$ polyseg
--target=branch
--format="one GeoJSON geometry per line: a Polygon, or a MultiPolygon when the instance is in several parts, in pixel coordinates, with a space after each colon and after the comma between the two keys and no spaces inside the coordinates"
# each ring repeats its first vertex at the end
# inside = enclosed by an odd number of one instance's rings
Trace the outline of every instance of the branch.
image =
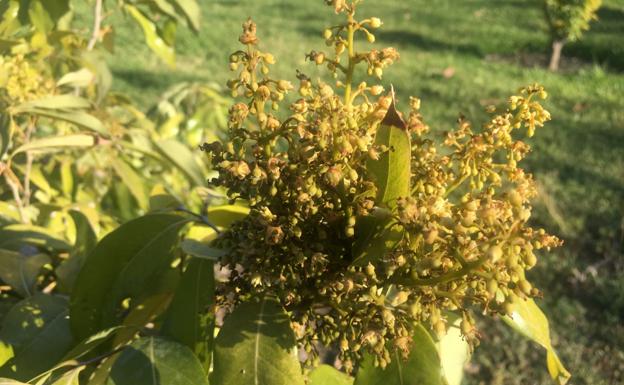
{"type": "Polygon", "coordinates": [[[102,10],[102,0],[96,0],[94,12],[94,21],[92,35],[89,41],[87,46],[87,50],[90,51],[94,48],[99,36],[101,29],[101,24],[103,19],[102,10]]]}

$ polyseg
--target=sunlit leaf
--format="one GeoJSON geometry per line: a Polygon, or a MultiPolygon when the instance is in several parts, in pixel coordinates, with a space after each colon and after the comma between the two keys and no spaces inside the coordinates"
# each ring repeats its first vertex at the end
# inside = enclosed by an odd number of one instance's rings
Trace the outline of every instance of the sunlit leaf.
{"type": "Polygon", "coordinates": [[[4,113],[0,113],[0,157],[2,157],[8,150],[10,143],[12,134],[12,130],[11,119],[9,115],[4,113]]]}
{"type": "Polygon", "coordinates": [[[192,29],[197,32],[200,27],[201,9],[195,0],[172,0],[183,12],[189,22],[192,29]]]}
{"type": "Polygon", "coordinates": [[[173,67],[175,64],[175,55],[173,47],[169,46],[161,36],[154,22],[147,17],[136,7],[129,4],[125,4],[125,8],[128,12],[137,22],[143,30],[146,42],[150,49],[169,65],[173,67]]]}
{"type": "Polygon", "coordinates": [[[12,152],[11,156],[13,157],[19,153],[29,151],[38,153],[42,153],[69,148],[92,147],[95,143],[95,139],[92,135],[78,134],[72,134],[74,135],[52,136],[31,141],[19,147],[12,152]]]}
{"type": "Polygon", "coordinates": [[[277,300],[271,297],[265,297],[260,299],[254,298],[245,303],[239,305],[232,314],[227,317],[215,341],[214,358],[214,367],[211,379],[212,383],[222,385],[254,384],[259,385],[303,385],[304,381],[298,360],[294,352],[295,344],[295,337],[290,325],[289,317],[277,300]]]}
{"type": "Polygon", "coordinates": [[[447,381],[448,385],[460,385],[462,381],[465,364],[469,361],[470,355],[470,346],[461,334],[460,327],[461,317],[454,315],[448,317],[450,326],[447,330],[446,334],[437,342],[437,346],[439,353],[444,374],[447,381]]]}
{"type": "Polygon", "coordinates": [[[309,381],[308,385],[350,385],[354,383],[354,379],[346,374],[337,370],[331,366],[323,364],[319,366],[312,371],[309,376],[309,381]]]}
{"type": "Polygon", "coordinates": [[[47,229],[39,226],[20,224],[12,224],[0,228],[0,248],[18,251],[26,245],[29,245],[45,249],[59,251],[68,251],[72,248],[66,241],[47,229]]]}
{"type": "Polygon", "coordinates": [[[537,343],[546,349],[547,357],[547,368],[552,378],[560,384],[566,384],[571,375],[563,365],[551,344],[548,320],[542,311],[536,304],[533,299],[517,299],[512,303],[513,311],[510,316],[503,317],[503,320],[510,326],[521,334],[537,343]]]}
{"type": "Polygon", "coordinates": [[[414,334],[408,359],[404,360],[401,354],[395,350],[391,358],[391,363],[384,369],[374,366],[372,355],[367,355],[358,372],[355,379],[354,385],[446,385],[443,375],[440,360],[435,344],[428,332],[421,325],[417,325],[414,330],[414,334]]]}
{"type": "Polygon", "coordinates": [[[209,207],[207,211],[207,216],[209,221],[213,224],[220,227],[229,227],[233,223],[240,220],[244,219],[249,213],[249,208],[243,206],[237,205],[223,205],[217,206],[209,207]]]}
{"type": "Polygon", "coordinates": [[[137,174],[134,169],[123,160],[119,158],[114,158],[110,160],[111,165],[117,174],[128,188],[138,203],[140,208],[144,210],[147,210],[149,206],[149,200],[146,188],[146,181],[137,174]]]}
{"type": "Polygon", "coordinates": [[[82,68],[76,71],[70,72],[62,76],[57,82],[57,86],[86,87],[92,84],[95,79],[95,75],[88,68],[82,68]]]}
{"type": "Polygon", "coordinates": [[[389,150],[380,154],[378,160],[369,160],[367,164],[367,168],[375,180],[378,188],[377,195],[377,202],[391,208],[395,207],[397,198],[410,196],[410,182],[411,174],[410,170],[411,160],[411,150],[410,137],[405,123],[396,110],[393,96],[393,100],[388,110],[377,131],[375,139],[375,145],[384,146],[389,150]]]}

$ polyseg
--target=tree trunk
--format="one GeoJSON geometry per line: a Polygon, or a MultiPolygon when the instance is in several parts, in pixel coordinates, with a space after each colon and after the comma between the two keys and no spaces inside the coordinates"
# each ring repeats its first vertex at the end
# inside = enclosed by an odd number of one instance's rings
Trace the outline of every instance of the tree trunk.
{"type": "Polygon", "coordinates": [[[549,70],[554,72],[558,71],[561,55],[562,49],[565,43],[565,40],[554,40],[552,43],[552,49],[550,61],[549,66],[549,70]]]}

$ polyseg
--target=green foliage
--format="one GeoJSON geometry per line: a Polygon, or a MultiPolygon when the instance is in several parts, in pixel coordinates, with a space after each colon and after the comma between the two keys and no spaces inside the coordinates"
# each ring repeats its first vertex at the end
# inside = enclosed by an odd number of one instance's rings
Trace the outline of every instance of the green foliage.
{"type": "Polygon", "coordinates": [[[444,379],[438,351],[433,340],[427,331],[420,325],[414,326],[414,333],[412,339],[412,346],[406,349],[406,352],[411,350],[407,359],[401,357],[402,352],[397,347],[394,353],[395,357],[389,365],[383,369],[374,363],[375,358],[371,357],[367,357],[363,363],[355,378],[354,385],[415,385],[419,384],[428,385],[446,385],[446,380],[444,379]]]}
{"type": "Polygon", "coordinates": [[[596,13],[602,4],[602,0],[544,0],[544,10],[553,40],[574,41],[580,39],[584,31],[588,30],[590,22],[597,18],[596,13]]]}
{"type": "Polygon", "coordinates": [[[207,385],[208,382],[200,364],[189,348],[178,343],[155,337],[145,337],[135,341],[129,345],[117,359],[112,367],[109,383],[116,385],[129,385],[133,384],[150,385],[168,384],[175,385],[207,385]]]}

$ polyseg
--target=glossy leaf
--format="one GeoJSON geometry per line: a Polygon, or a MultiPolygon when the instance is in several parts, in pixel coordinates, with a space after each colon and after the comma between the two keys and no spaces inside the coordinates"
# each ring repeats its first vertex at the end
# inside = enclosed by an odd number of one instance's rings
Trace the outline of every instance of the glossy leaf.
{"type": "Polygon", "coordinates": [[[28,151],[33,152],[42,153],[69,148],[91,147],[95,145],[96,141],[92,135],[78,134],[72,135],[52,136],[30,141],[30,142],[19,147],[12,152],[11,156],[13,157],[19,153],[28,151]]]}
{"type": "Polygon", "coordinates": [[[211,379],[211,383],[223,385],[303,385],[304,381],[298,360],[294,353],[295,339],[288,316],[277,300],[271,297],[265,297],[261,299],[255,298],[238,306],[231,315],[227,317],[215,341],[214,358],[214,368],[211,379]]]}
{"type": "Polygon", "coordinates": [[[161,331],[172,339],[189,347],[198,358],[206,373],[210,370],[212,347],[214,325],[214,290],[215,286],[214,279],[214,265],[211,261],[200,259],[191,259],[188,264],[166,314],[161,331]]]}
{"type": "Polygon", "coordinates": [[[149,200],[147,191],[145,185],[145,181],[136,173],[134,169],[123,160],[118,158],[111,159],[111,164],[116,174],[120,177],[122,181],[128,188],[137,202],[140,208],[144,210],[147,210],[149,206],[149,200]]]}
{"type": "Polygon", "coordinates": [[[0,279],[4,282],[9,285],[23,297],[30,296],[33,292],[33,287],[42,268],[45,264],[50,262],[50,259],[44,254],[24,255],[18,252],[8,250],[0,249],[0,279]]]}
{"type": "Polygon", "coordinates": [[[70,292],[74,285],[77,275],[85,260],[87,255],[95,246],[97,242],[97,236],[94,231],[89,220],[82,212],[75,210],[70,210],[69,214],[72,218],[74,223],[76,235],[76,240],[72,250],[68,259],[62,262],[56,270],[56,274],[59,280],[59,288],[65,292],[70,292]]]}
{"type": "Polygon", "coordinates": [[[193,154],[187,146],[174,139],[168,139],[155,142],[157,149],[172,163],[189,178],[190,181],[196,185],[201,186],[207,182],[202,169],[195,160],[193,154]]]}
{"type": "Polygon", "coordinates": [[[169,46],[160,35],[156,25],[137,8],[131,4],[126,4],[125,8],[128,12],[137,22],[143,30],[146,42],[150,49],[169,65],[173,67],[175,64],[175,55],[173,47],[169,46]]]}
{"type": "Polygon", "coordinates": [[[207,214],[208,220],[213,224],[220,227],[229,227],[233,223],[240,220],[244,219],[249,213],[249,208],[243,206],[237,205],[221,205],[221,206],[208,207],[207,214]]]}
{"type": "Polygon", "coordinates": [[[186,239],[181,242],[181,248],[185,253],[194,257],[200,258],[212,261],[216,261],[226,253],[222,250],[218,249],[208,246],[205,242],[198,241],[191,239],[186,239]]]}
{"type": "Polygon", "coordinates": [[[308,385],[350,385],[354,383],[354,379],[346,374],[337,370],[331,366],[323,364],[319,366],[312,371],[309,376],[309,381],[308,385]]]}
{"type": "Polygon", "coordinates": [[[189,348],[179,343],[162,338],[150,337],[145,337],[134,342],[124,350],[115,362],[110,373],[110,383],[116,385],[208,385],[208,382],[200,364],[189,348]]]}
{"type": "Polygon", "coordinates": [[[392,208],[396,206],[396,199],[410,196],[410,180],[411,150],[410,137],[405,123],[397,112],[393,97],[393,101],[379,127],[376,134],[375,140],[375,144],[387,147],[388,151],[381,153],[378,160],[370,160],[367,164],[367,168],[371,173],[376,182],[378,188],[377,195],[377,203],[392,208]]]}
{"type": "Polygon", "coordinates": [[[548,319],[534,301],[533,299],[522,300],[517,298],[513,303],[513,311],[510,316],[505,316],[503,319],[506,323],[521,334],[537,343],[546,349],[547,357],[547,368],[553,380],[560,384],[565,384],[571,376],[560,360],[551,344],[548,319]]]}
{"type": "Polygon", "coordinates": [[[180,215],[159,213],[147,215],[125,223],[102,239],[88,257],[76,280],[70,306],[72,329],[78,338],[85,338],[103,328],[112,326],[119,321],[118,309],[122,299],[139,295],[166,271],[173,257],[171,250],[177,241],[180,228],[189,222],[188,218],[180,215]]]}
{"type": "Polygon", "coordinates": [[[443,376],[439,356],[434,342],[429,334],[421,325],[417,325],[414,330],[414,334],[410,353],[408,359],[404,360],[399,352],[395,351],[392,357],[391,363],[384,369],[374,366],[372,356],[368,355],[364,360],[356,376],[354,385],[445,385],[446,382],[443,376]]]}
{"type": "Polygon", "coordinates": [[[7,315],[0,330],[0,340],[13,347],[14,355],[0,370],[0,375],[21,380],[28,380],[56,364],[70,348],[72,343],[72,337],[70,332],[66,299],[49,295],[39,294],[22,301],[15,305],[7,315]]]}

